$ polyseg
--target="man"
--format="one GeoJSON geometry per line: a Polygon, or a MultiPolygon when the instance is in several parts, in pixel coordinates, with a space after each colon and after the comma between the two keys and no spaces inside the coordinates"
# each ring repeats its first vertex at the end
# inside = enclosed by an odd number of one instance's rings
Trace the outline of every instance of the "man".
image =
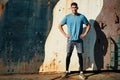
{"type": "Polygon", "coordinates": [[[74,46],[76,46],[78,58],[79,58],[80,71],[80,75],[79,76],[84,79],[85,77],[83,74],[83,59],[82,55],[83,51],[83,43],[82,38],[84,38],[87,34],[89,31],[91,26],[90,25],[88,21],[85,16],[77,12],[78,8],[78,7],[77,3],[73,2],[71,5],[71,11],[73,12],[65,16],[63,20],[61,22],[59,26],[59,29],[63,35],[67,38],[68,38],[67,43],[67,50],[66,65],[66,73],[65,77],[67,77],[70,71],[69,70],[70,59],[74,48],[74,46]],[[68,32],[68,34],[64,32],[66,31],[63,30],[63,27],[66,23],[67,24],[68,32]],[[86,28],[83,34],[82,30],[83,32],[83,24],[87,25],[86,26],[86,28]]]}

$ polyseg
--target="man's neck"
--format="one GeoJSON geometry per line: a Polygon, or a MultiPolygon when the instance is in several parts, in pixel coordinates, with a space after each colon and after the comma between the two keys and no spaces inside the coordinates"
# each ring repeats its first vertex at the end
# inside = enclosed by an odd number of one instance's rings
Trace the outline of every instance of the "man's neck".
{"type": "Polygon", "coordinates": [[[74,14],[74,16],[78,14],[76,13],[72,13],[73,16],[74,14]]]}

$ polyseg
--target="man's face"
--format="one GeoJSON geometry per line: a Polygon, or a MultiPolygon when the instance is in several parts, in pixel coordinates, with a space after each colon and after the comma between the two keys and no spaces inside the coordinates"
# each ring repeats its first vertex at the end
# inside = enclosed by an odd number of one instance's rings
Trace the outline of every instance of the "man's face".
{"type": "Polygon", "coordinates": [[[73,14],[76,14],[77,12],[78,7],[74,5],[72,5],[71,8],[73,14]]]}

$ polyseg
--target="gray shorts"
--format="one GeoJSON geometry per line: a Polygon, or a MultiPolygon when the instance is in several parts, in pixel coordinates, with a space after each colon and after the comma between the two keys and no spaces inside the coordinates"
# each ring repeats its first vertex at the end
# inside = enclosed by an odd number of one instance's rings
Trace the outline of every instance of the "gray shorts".
{"type": "Polygon", "coordinates": [[[74,48],[74,46],[76,46],[77,52],[78,53],[83,53],[84,52],[83,47],[83,40],[74,41],[68,40],[67,41],[67,53],[72,53],[74,48]]]}

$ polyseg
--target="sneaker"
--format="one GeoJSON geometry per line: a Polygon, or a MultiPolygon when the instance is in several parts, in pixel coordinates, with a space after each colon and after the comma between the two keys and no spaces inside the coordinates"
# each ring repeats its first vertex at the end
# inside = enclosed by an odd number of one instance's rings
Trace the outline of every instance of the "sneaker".
{"type": "Polygon", "coordinates": [[[82,80],[85,80],[86,77],[85,76],[83,73],[80,73],[79,76],[82,80]]]}
{"type": "Polygon", "coordinates": [[[70,73],[69,71],[66,71],[66,73],[64,77],[64,78],[68,78],[70,73]]]}

